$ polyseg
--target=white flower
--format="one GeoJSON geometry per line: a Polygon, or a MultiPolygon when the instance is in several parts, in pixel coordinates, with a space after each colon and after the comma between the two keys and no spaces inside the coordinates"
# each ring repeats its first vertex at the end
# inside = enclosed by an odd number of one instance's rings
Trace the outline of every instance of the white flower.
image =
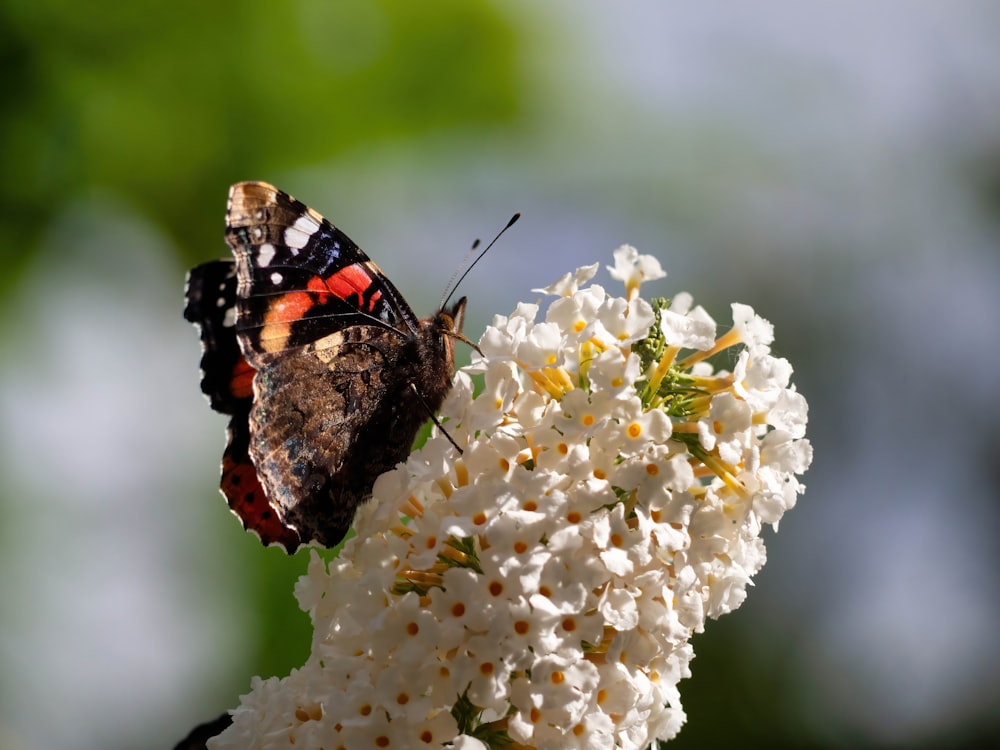
{"type": "Polygon", "coordinates": [[[532,291],[549,295],[566,296],[570,296],[574,295],[582,284],[588,281],[595,276],[599,267],[598,262],[590,265],[577,268],[574,272],[568,273],[552,284],[544,288],[538,288],[532,289],[532,291]]]}
{"type": "Polygon", "coordinates": [[[607,346],[629,345],[640,339],[645,338],[653,321],[653,311],[648,301],[638,298],[627,301],[620,298],[608,298],[599,310],[596,335],[601,343],[607,346]]]}
{"type": "Polygon", "coordinates": [[[611,275],[627,286],[624,298],[589,283],[598,266],[584,267],[540,291],[556,296],[540,320],[538,305],[521,304],[509,317],[497,316],[478,343],[482,353],[456,379],[440,415],[452,441],[436,433],[404,464],[380,477],[355,520],[356,535],[344,545],[340,558],[324,564],[315,553],[295,592],[314,625],[312,653],[302,668],[282,679],[254,680],[229,729],[209,743],[214,748],[425,747],[490,750],[514,743],[540,748],[644,748],[675,735],[685,720],[677,684],[690,674],[691,635],[705,629],[706,620],[737,609],[766,558],[761,529],[778,523],[804,489],[798,478],[813,458],[805,433],[808,404],[791,382],[792,366],[770,354],[774,328],[745,305],[733,305],[732,329],[717,338],[715,320],[685,292],[652,305],[638,296],[641,282],[665,276],[657,260],[624,246],[616,250],[611,275]],[[709,357],[730,347],[741,347],[732,373],[715,370],[709,357]]]}
{"type": "Polygon", "coordinates": [[[634,393],[634,384],[640,373],[641,362],[638,356],[630,352],[625,354],[618,347],[606,349],[595,358],[597,366],[587,366],[587,373],[590,383],[591,396],[601,393],[609,394],[613,398],[627,398],[634,393]]]}
{"type": "Polygon", "coordinates": [[[602,288],[595,285],[582,292],[575,292],[554,301],[549,307],[545,320],[558,326],[563,335],[575,333],[579,341],[584,341],[592,336],[596,321],[599,308],[603,305],[606,299],[606,294],[602,288]]]}
{"type": "Polygon", "coordinates": [[[517,347],[531,327],[538,309],[537,305],[521,303],[510,317],[495,316],[493,323],[487,330],[479,341],[479,347],[484,356],[490,360],[498,361],[504,358],[512,358],[517,347]]]}
{"type": "Polygon", "coordinates": [[[734,327],[738,331],[741,340],[748,348],[756,353],[766,353],[774,338],[773,325],[755,313],[750,306],[739,303],[731,303],[734,327]]]}
{"type": "Polygon", "coordinates": [[[716,323],[706,311],[700,306],[690,309],[685,306],[680,306],[683,312],[679,312],[673,305],[669,310],[661,311],[661,328],[667,344],[675,347],[702,350],[708,350],[715,344],[716,330],[716,323]]]}
{"type": "Polygon", "coordinates": [[[732,393],[722,393],[713,399],[708,415],[697,423],[701,446],[707,451],[718,450],[721,460],[731,464],[738,464],[753,442],[752,423],[752,415],[749,405],[744,401],[738,400],[732,393]]]}
{"type": "Polygon", "coordinates": [[[650,255],[641,255],[634,247],[627,245],[622,245],[614,251],[615,265],[607,267],[612,278],[624,282],[629,300],[637,293],[642,282],[655,280],[663,278],[667,275],[657,259],[650,255]]]}

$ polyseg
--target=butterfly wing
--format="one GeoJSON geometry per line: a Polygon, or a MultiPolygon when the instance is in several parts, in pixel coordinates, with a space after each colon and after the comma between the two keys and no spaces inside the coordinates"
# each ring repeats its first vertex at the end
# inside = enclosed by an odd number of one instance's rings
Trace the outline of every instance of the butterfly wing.
{"type": "Polygon", "coordinates": [[[261,356],[305,346],[353,325],[373,325],[411,335],[418,331],[419,322],[407,303],[374,262],[340,230],[304,204],[265,182],[242,182],[231,187],[227,216],[226,239],[235,254],[238,283],[237,332],[243,352],[252,366],[261,364],[261,356]]]}
{"type": "Polygon", "coordinates": [[[312,209],[265,182],[243,182],[231,187],[225,235],[236,261],[207,264],[192,271],[185,316],[202,324],[204,388],[216,409],[232,415],[221,486],[230,506],[265,543],[278,543],[291,553],[301,542],[335,546],[347,533],[358,505],[367,500],[376,477],[406,458],[419,427],[441,404],[453,371],[452,334],[460,329],[464,299],[451,310],[420,321],[385,275],[348,237],[312,209]]]}
{"type": "Polygon", "coordinates": [[[184,318],[199,326],[203,349],[201,364],[201,386],[215,411],[232,415],[239,407],[239,403],[251,400],[253,371],[243,357],[235,333],[237,284],[235,264],[232,260],[218,260],[202,264],[189,272],[185,292],[184,318]]]}
{"type": "Polygon", "coordinates": [[[255,372],[249,365],[240,350],[235,331],[237,288],[235,264],[232,260],[219,260],[203,264],[189,271],[185,297],[184,317],[199,327],[203,346],[201,387],[215,410],[231,416],[226,447],[223,458],[220,488],[234,514],[240,518],[245,529],[254,531],[265,545],[278,544],[291,554],[301,544],[298,534],[283,523],[269,503],[248,452],[250,436],[249,417],[253,401],[252,383],[255,372]]]}
{"type": "Polygon", "coordinates": [[[255,372],[253,405],[249,417],[249,454],[271,505],[286,526],[295,529],[303,541],[333,546],[347,533],[358,505],[366,499],[377,476],[407,456],[416,431],[428,415],[412,394],[413,369],[419,366],[418,341],[422,326],[407,303],[374,262],[340,230],[304,204],[266,183],[247,182],[234,185],[230,192],[226,236],[236,258],[237,280],[236,333],[242,352],[255,372]]]}

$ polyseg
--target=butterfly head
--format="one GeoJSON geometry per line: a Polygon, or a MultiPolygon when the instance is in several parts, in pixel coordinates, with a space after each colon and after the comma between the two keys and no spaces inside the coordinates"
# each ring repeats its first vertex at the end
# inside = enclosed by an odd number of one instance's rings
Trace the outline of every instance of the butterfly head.
{"type": "Polygon", "coordinates": [[[439,338],[440,346],[448,352],[448,359],[453,361],[454,340],[462,341],[481,354],[479,347],[462,333],[465,311],[467,303],[467,298],[463,297],[449,308],[443,308],[434,316],[432,324],[439,338]]]}

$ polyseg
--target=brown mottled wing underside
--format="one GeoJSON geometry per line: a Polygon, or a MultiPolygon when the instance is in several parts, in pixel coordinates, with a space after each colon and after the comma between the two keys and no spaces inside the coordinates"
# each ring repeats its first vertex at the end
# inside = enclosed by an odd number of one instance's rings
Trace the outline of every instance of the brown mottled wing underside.
{"type": "Polygon", "coordinates": [[[374,326],[353,326],[294,352],[285,351],[260,368],[255,386],[266,398],[256,398],[251,414],[252,435],[250,454],[264,485],[270,489],[269,500],[287,524],[297,529],[303,540],[314,540],[327,547],[336,544],[347,533],[358,505],[369,497],[374,479],[408,457],[416,433],[429,416],[427,408],[437,409],[441,402],[436,393],[428,395],[433,401],[424,404],[414,391],[431,378],[450,385],[451,363],[442,359],[433,373],[427,369],[429,362],[419,359],[419,339],[403,339],[395,332],[374,326]]]}

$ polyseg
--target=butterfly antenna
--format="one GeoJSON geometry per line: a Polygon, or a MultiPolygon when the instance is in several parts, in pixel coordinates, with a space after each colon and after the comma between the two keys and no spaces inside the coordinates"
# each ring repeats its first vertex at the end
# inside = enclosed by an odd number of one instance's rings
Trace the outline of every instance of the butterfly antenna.
{"type": "MultiPolygon", "coordinates": [[[[520,212],[516,212],[507,223],[497,234],[489,244],[485,247],[473,261],[466,266],[465,263],[472,254],[478,247],[480,243],[478,238],[473,244],[459,268],[460,271],[464,265],[465,270],[453,285],[450,279],[440,307],[442,310],[447,304],[456,290],[469,273],[474,267],[507,230],[511,228],[519,219],[521,216],[520,212]]],[[[453,280],[459,271],[452,275],[453,280]]]]}
{"type": "Polygon", "coordinates": [[[457,451],[459,455],[463,455],[463,451],[458,445],[439,420],[430,406],[419,391],[414,383],[410,383],[411,390],[415,394],[433,422],[457,451]]]}
{"type": "Polygon", "coordinates": [[[476,238],[459,265],[455,270],[445,286],[445,291],[439,304],[439,309],[443,309],[444,306],[457,286],[454,282],[455,280],[467,265],[470,259],[481,243],[479,238],[476,238]]]}

